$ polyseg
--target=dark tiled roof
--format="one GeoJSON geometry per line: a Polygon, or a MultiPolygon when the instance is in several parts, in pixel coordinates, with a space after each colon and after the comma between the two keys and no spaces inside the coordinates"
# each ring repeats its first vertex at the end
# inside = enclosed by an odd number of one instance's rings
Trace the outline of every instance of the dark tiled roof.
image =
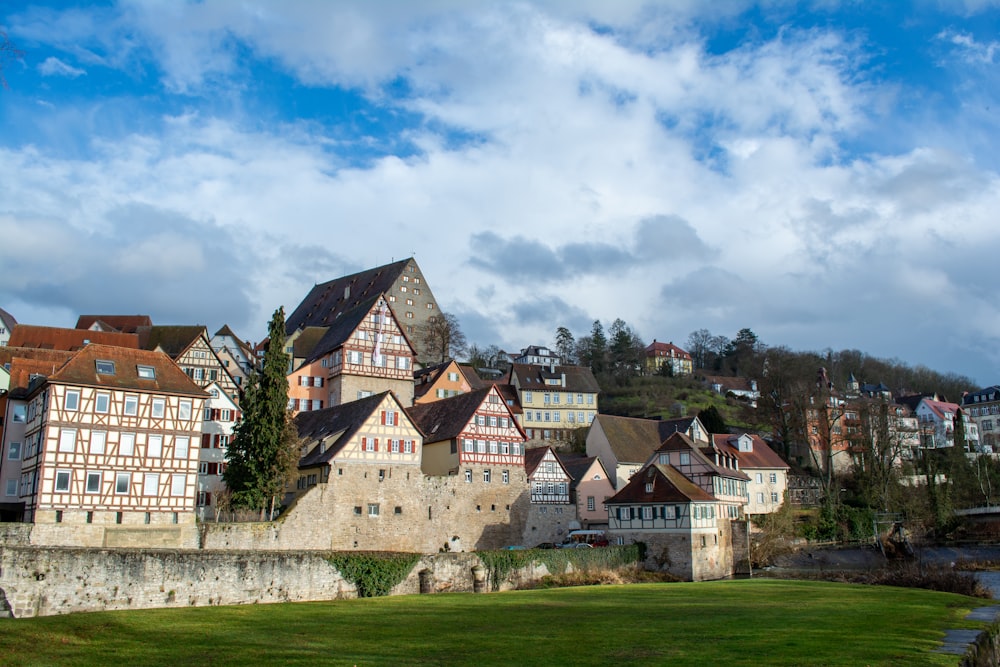
{"type": "Polygon", "coordinates": [[[11,326],[16,325],[17,323],[16,319],[8,312],[1,308],[0,309],[0,321],[1,321],[11,326]]]}
{"type": "Polygon", "coordinates": [[[152,326],[144,336],[140,333],[143,339],[142,344],[143,349],[154,350],[158,347],[173,359],[175,359],[188,349],[201,336],[205,336],[207,343],[207,328],[202,325],[171,325],[167,326],[152,326]]]}
{"type": "Polygon", "coordinates": [[[12,364],[13,360],[18,358],[37,361],[48,364],[49,368],[45,374],[47,377],[74,355],[72,351],[36,348],[30,348],[6,346],[0,346],[0,366],[7,364],[12,364]]]}
{"type": "Polygon", "coordinates": [[[307,442],[312,449],[299,461],[299,468],[310,467],[329,462],[347,443],[391,392],[387,391],[351,402],[318,410],[301,412],[296,415],[295,420],[300,440],[307,442]],[[318,446],[321,442],[325,443],[325,449],[318,446]]]}
{"type": "Polygon", "coordinates": [[[556,366],[552,367],[521,364],[512,364],[511,369],[511,378],[517,377],[520,389],[532,391],[571,392],[582,392],[595,393],[599,392],[600,388],[592,372],[589,368],[581,366],[556,366]],[[566,387],[545,384],[545,380],[556,379],[561,379],[564,373],[566,378],[566,387]]]}
{"type": "Polygon", "coordinates": [[[753,452],[740,452],[738,446],[739,436],[735,435],[717,434],[712,436],[716,447],[725,452],[736,457],[741,469],[768,468],[789,468],[788,464],[776,453],[771,449],[763,439],[755,435],[750,435],[753,441],[753,452]]]}
{"type": "MultiPolygon", "coordinates": [[[[576,454],[566,454],[555,452],[556,456],[572,479],[571,488],[575,488],[594,463],[596,461],[603,470],[599,457],[592,457],[576,454]]],[[[608,479],[607,471],[604,471],[605,479],[608,479]]]]}
{"type": "Polygon", "coordinates": [[[67,356],[60,362],[35,358],[15,357],[10,361],[10,380],[8,390],[15,397],[22,395],[28,389],[33,377],[38,376],[50,377],[73,354],[68,352],[58,352],[67,356]]]}
{"type": "Polygon", "coordinates": [[[406,410],[411,419],[425,435],[425,442],[432,443],[452,439],[458,436],[466,427],[491,390],[489,387],[470,392],[411,407],[406,410]]]}
{"type": "Polygon", "coordinates": [[[987,402],[1000,400],[1000,386],[996,385],[992,385],[981,389],[975,392],[971,392],[964,395],[962,401],[963,405],[969,405],[977,403],[987,402]],[[976,397],[980,398],[976,402],[976,397]]]}
{"type": "Polygon", "coordinates": [[[334,326],[338,314],[346,312],[389,291],[396,280],[402,273],[411,259],[407,258],[396,262],[335,279],[315,286],[286,320],[286,332],[290,333],[305,326],[334,326]],[[345,298],[345,292],[349,287],[349,293],[345,298]]]}
{"type": "Polygon", "coordinates": [[[701,502],[712,502],[714,497],[688,479],[679,471],[669,465],[651,464],[633,476],[621,490],[605,502],[606,505],[621,504],[641,504],[701,502]],[[646,485],[650,481],[653,485],[652,491],[646,491],[646,485]]]}
{"type": "Polygon", "coordinates": [[[119,332],[126,333],[137,333],[143,328],[147,328],[152,326],[152,319],[147,315],[80,315],[76,325],[76,329],[89,329],[96,321],[104,324],[119,332]]]}
{"type": "Polygon", "coordinates": [[[103,345],[91,344],[79,351],[48,379],[53,382],[119,389],[133,389],[150,392],[189,395],[205,397],[205,393],[166,355],[156,351],[132,349],[103,345]],[[95,366],[98,360],[114,362],[115,374],[98,374],[95,366]],[[153,367],[154,379],[139,378],[137,369],[139,365],[153,367]]]}
{"type": "Polygon", "coordinates": [[[27,347],[73,351],[81,348],[88,344],[97,344],[118,346],[125,348],[139,348],[139,340],[136,334],[128,333],[95,331],[19,324],[14,327],[8,344],[13,347],[27,347]]]}
{"type": "Polygon", "coordinates": [[[355,307],[342,312],[328,327],[323,336],[319,339],[311,352],[306,358],[306,362],[311,362],[341,347],[350,337],[369,313],[376,302],[383,295],[380,293],[361,302],[355,307]]]}

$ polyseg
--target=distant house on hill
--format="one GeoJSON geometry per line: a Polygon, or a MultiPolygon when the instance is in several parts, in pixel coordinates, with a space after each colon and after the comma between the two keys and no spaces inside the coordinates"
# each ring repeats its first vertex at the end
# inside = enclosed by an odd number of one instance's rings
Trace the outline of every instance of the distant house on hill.
{"type": "Polygon", "coordinates": [[[645,357],[644,368],[646,373],[653,374],[661,372],[661,368],[665,366],[670,369],[670,374],[674,376],[690,375],[693,371],[693,362],[690,354],[672,343],[663,343],[655,340],[644,349],[645,357]]]}

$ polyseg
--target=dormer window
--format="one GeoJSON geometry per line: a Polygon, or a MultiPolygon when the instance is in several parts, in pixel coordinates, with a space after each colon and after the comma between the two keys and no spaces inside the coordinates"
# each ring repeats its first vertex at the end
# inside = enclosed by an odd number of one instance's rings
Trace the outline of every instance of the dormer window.
{"type": "Polygon", "coordinates": [[[98,360],[96,362],[96,373],[103,375],[114,375],[116,374],[114,361],[98,360]]]}
{"type": "Polygon", "coordinates": [[[146,379],[151,380],[155,379],[155,368],[151,366],[139,365],[138,364],[137,369],[138,378],[142,379],[146,379]]]}
{"type": "Polygon", "coordinates": [[[652,482],[647,482],[645,485],[645,492],[648,493],[652,493],[653,491],[653,486],[654,486],[652,482]]]}

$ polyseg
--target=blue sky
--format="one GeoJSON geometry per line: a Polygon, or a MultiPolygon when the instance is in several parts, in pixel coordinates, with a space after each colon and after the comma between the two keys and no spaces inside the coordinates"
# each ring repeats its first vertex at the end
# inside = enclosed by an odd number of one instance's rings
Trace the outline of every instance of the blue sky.
{"type": "Polygon", "coordinates": [[[1000,303],[991,273],[1000,244],[1000,91],[1000,3],[994,1],[887,3],[628,2],[237,2],[3,3],[0,24],[25,56],[2,64],[8,85],[0,94],[0,304],[22,322],[71,327],[79,313],[145,313],[159,323],[228,324],[247,338],[259,338],[278,304],[290,312],[317,281],[415,255],[442,307],[458,316],[471,342],[511,349],[552,342],[558,325],[584,335],[594,320],[626,319],[643,338],[684,342],[696,328],[731,337],[747,326],[766,343],[802,350],[852,349],[969,376],[982,385],[1000,382],[1000,303]]]}

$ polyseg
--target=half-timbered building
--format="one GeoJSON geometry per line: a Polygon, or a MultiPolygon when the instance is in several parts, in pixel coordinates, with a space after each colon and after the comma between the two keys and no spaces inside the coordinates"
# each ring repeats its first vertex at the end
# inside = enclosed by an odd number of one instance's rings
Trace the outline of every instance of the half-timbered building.
{"type": "Polygon", "coordinates": [[[579,521],[570,497],[571,476],[549,445],[528,449],[525,456],[525,466],[530,492],[525,531],[525,543],[529,546],[544,542],[562,542],[570,528],[572,523],[574,528],[579,521]]]}
{"type": "Polygon", "coordinates": [[[235,380],[211,346],[206,327],[202,325],[174,325],[170,326],[153,326],[147,331],[139,333],[143,349],[159,351],[166,354],[200,387],[204,388],[215,383],[238,403],[240,399],[240,390],[235,380]]]}
{"type": "Polygon", "coordinates": [[[407,407],[413,403],[413,370],[414,349],[382,295],[378,295],[341,314],[331,326],[325,328],[309,352],[301,352],[302,363],[289,373],[289,407],[297,411],[322,409],[350,402],[388,390],[393,392],[407,407]]]}
{"type": "Polygon", "coordinates": [[[423,404],[469,392],[474,388],[461,366],[454,360],[419,369],[414,372],[414,404],[423,404]]]}
{"type": "MultiPolygon", "coordinates": [[[[39,524],[97,525],[103,527],[103,544],[122,545],[112,537],[116,526],[181,526],[193,529],[197,470],[205,393],[163,353],[92,344],[77,352],[68,362],[47,377],[36,377],[28,387],[26,425],[19,485],[25,520],[39,524]]],[[[156,532],[156,543],[181,545],[183,528],[156,532]]],[[[127,543],[144,542],[141,535],[117,533],[127,543]]],[[[80,530],[81,539],[94,539],[92,532],[80,530]]]]}
{"type": "Polygon", "coordinates": [[[226,486],[222,477],[225,471],[227,448],[233,436],[234,428],[241,418],[239,406],[215,383],[206,388],[207,397],[204,407],[199,460],[198,483],[196,502],[198,518],[202,520],[217,520],[221,497],[225,492],[226,486]]]}

